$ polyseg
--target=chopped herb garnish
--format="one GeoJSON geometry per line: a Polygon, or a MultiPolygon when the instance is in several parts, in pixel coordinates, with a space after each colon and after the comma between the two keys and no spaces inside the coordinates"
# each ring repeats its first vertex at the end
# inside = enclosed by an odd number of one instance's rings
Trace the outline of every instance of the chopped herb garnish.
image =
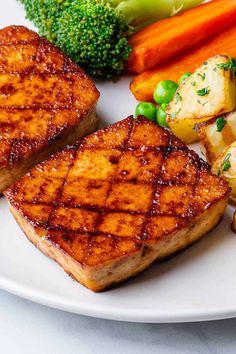
{"type": "Polygon", "coordinates": [[[181,110],[181,108],[179,108],[177,112],[177,114],[179,114],[181,110]]]}
{"type": "Polygon", "coordinates": [[[192,86],[196,86],[196,81],[192,81],[194,82],[191,82],[192,86]]]}
{"type": "Polygon", "coordinates": [[[197,91],[197,95],[201,96],[205,96],[205,95],[209,94],[210,90],[208,87],[204,87],[206,88],[203,88],[197,91]]]}
{"type": "Polygon", "coordinates": [[[203,107],[209,102],[207,101],[203,103],[202,102],[202,107],[203,107]]]}
{"type": "Polygon", "coordinates": [[[229,170],[231,166],[230,160],[231,154],[232,153],[227,153],[223,160],[223,161],[218,171],[217,176],[219,176],[221,172],[221,168],[223,172],[225,172],[229,170]]]}
{"type": "Polygon", "coordinates": [[[229,160],[231,156],[231,153],[227,153],[222,163],[223,170],[224,172],[229,170],[229,169],[231,166],[231,164],[229,160]]]}
{"type": "Polygon", "coordinates": [[[229,56],[228,59],[229,57],[229,62],[225,63],[216,64],[218,65],[216,66],[220,69],[227,70],[232,70],[235,75],[236,75],[236,60],[232,57],[229,56]]]}
{"type": "Polygon", "coordinates": [[[200,105],[201,103],[201,102],[198,98],[197,101],[200,105]]]}
{"type": "Polygon", "coordinates": [[[223,167],[223,171],[228,171],[231,166],[230,160],[229,162],[228,160],[224,163],[223,167]]]}
{"type": "Polygon", "coordinates": [[[178,91],[176,94],[176,102],[180,102],[179,101],[181,102],[182,101],[182,97],[179,93],[178,91]]]}
{"type": "Polygon", "coordinates": [[[206,61],[202,64],[207,65],[209,63],[206,61]]]}
{"type": "Polygon", "coordinates": [[[224,127],[226,123],[226,121],[224,117],[220,117],[216,120],[217,132],[221,132],[224,127]]]}
{"type": "Polygon", "coordinates": [[[198,73],[198,77],[199,75],[202,79],[204,81],[206,77],[206,74],[204,73],[202,74],[198,73]]]}
{"type": "Polygon", "coordinates": [[[172,120],[174,120],[179,113],[180,113],[181,109],[180,107],[177,112],[172,112],[171,115],[172,120]]]}
{"type": "Polygon", "coordinates": [[[177,112],[172,112],[171,115],[172,120],[174,120],[176,118],[177,112]]]}

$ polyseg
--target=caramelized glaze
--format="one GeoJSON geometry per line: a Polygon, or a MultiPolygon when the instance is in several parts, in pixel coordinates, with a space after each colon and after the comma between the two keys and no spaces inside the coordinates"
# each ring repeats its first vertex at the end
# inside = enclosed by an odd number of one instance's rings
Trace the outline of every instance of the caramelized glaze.
{"type": "Polygon", "coordinates": [[[10,202],[35,229],[44,230],[47,239],[72,257],[78,262],[85,265],[101,265],[125,255],[129,255],[139,251],[142,247],[157,243],[169,235],[185,228],[219,201],[229,195],[229,188],[226,182],[210,173],[210,166],[185,146],[169,132],[142,117],[135,119],[130,117],[105,129],[94,133],[38,165],[6,191],[6,196],[10,202]]]}
{"type": "Polygon", "coordinates": [[[11,26],[0,30],[0,152],[0,167],[9,168],[21,163],[23,159],[29,158],[36,152],[41,150],[61,138],[77,125],[94,110],[99,94],[93,83],[78,66],[74,65],[63,53],[44,38],[40,37],[34,32],[22,26],[11,26]]]}

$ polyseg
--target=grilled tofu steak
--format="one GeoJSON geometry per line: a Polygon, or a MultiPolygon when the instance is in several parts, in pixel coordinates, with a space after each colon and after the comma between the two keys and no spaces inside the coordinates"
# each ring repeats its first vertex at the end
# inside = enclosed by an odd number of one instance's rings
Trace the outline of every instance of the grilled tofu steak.
{"type": "Polygon", "coordinates": [[[193,243],[217,225],[221,219],[228,200],[230,189],[225,181],[211,173],[209,165],[168,131],[141,116],[136,119],[130,117],[124,120],[88,136],[75,145],[68,147],[37,166],[21,179],[13,184],[5,193],[12,212],[20,226],[30,240],[44,253],[58,262],[73,278],[94,291],[100,291],[139,273],[150,265],[153,261],[167,257],[193,243]]]}
{"type": "Polygon", "coordinates": [[[0,30],[0,193],[14,181],[27,172],[32,166],[85,135],[95,130],[97,126],[97,121],[95,110],[99,94],[93,83],[78,66],[74,65],[69,58],[63,55],[61,51],[34,32],[22,26],[11,26],[0,30]]]}

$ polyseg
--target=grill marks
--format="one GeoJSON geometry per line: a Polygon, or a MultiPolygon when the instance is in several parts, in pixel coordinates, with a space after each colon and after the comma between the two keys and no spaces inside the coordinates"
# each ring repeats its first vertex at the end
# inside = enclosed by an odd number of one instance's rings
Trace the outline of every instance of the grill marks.
{"type": "Polygon", "coordinates": [[[227,184],[209,172],[209,166],[168,132],[151,122],[140,117],[135,121],[130,117],[107,128],[92,134],[82,140],[80,144],[69,148],[40,164],[29,174],[13,185],[6,193],[9,200],[34,226],[46,230],[47,238],[76,258],[79,262],[94,265],[122,255],[138,251],[142,247],[158,240],[173,232],[185,227],[229,192],[227,184]]]}
{"type": "Polygon", "coordinates": [[[94,108],[99,95],[92,81],[57,48],[50,43],[44,38],[40,37],[34,32],[22,26],[11,26],[0,30],[0,141],[1,159],[0,166],[9,164],[10,166],[18,163],[25,158],[61,137],[89,114],[90,110],[94,108]]]}

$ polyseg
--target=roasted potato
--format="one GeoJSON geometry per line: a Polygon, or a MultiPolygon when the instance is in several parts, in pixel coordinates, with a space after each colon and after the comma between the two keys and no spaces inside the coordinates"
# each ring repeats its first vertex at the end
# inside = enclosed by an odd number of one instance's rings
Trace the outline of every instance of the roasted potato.
{"type": "Polygon", "coordinates": [[[215,160],[225,149],[229,145],[236,140],[236,111],[226,114],[202,123],[196,124],[195,129],[199,136],[201,146],[201,150],[210,164],[212,164],[215,160]]]}
{"type": "Polygon", "coordinates": [[[233,111],[236,107],[236,78],[233,70],[230,64],[230,58],[223,55],[218,55],[211,58],[205,62],[189,77],[179,86],[173,99],[167,108],[167,121],[173,133],[183,141],[184,143],[189,144],[198,140],[197,132],[194,129],[195,124],[208,120],[219,115],[233,111]]]}
{"type": "Polygon", "coordinates": [[[217,175],[223,177],[229,184],[231,188],[231,200],[235,202],[236,200],[236,141],[234,141],[234,142],[225,148],[223,152],[218,157],[214,162],[212,165],[212,172],[217,175]]]}

